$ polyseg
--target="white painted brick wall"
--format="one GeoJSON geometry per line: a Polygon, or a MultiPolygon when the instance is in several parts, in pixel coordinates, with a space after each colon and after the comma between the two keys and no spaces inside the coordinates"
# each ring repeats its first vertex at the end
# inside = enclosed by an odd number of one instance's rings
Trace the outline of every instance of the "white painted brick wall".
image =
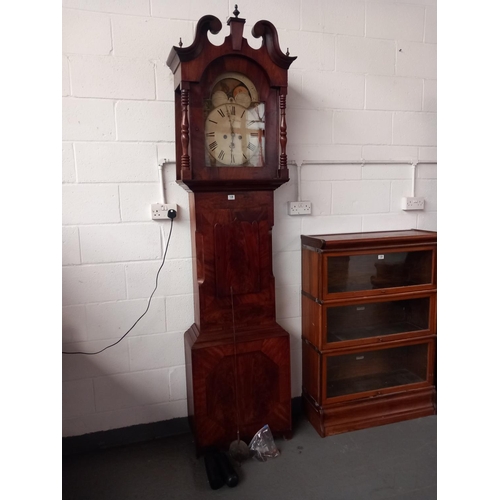
{"type": "MultiPolygon", "coordinates": [[[[290,70],[287,119],[289,161],[306,161],[299,171],[301,198],[312,201],[312,216],[288,217],[287,202],[297,199],[299,174],[293,162],[290,166],[290,181],[275,192],[275,221],[273,241],[277,320],[291,334],[292,396],[301,394],[300,235],[416,228],[436,229],[437,199],[437,164],[419,164],[416,169],[415,194],[427,200],[424,212],[402,212],[399,199],[411,195],[411,161],[437,162],[436,0],[255,0],[251,6],[239,5],[241,16],[247,20],[245,35],[253,48],[261,44],[249,32],[258,19],[268,19],[277,26],[281,48],[298,57],[290,70]],[[363,159],[402,164],[348,164],[363,159]],[[306,163],[317,159],[323,164],[306,163]]],[[[122,336],[146,308],[163,254],[170,224],[150,221],[150,204],[161,200],[157,166],[164,158],[174,159],[174,129],[173,78],[165,60],[181,36],[185,47],[192,42],[196,21],[208,13],[221,18],[223,31],[208,38],[220,44],[228,33],[225,21],[235,7],[228,0],[179,2],[160,0],[63,0],[62,19],[62,220],[63,224],[62,317],[63,350],[100,350],[122,336]]],[[[169,164],[165,173],[167,199],[180,207],[165,264],[149,312],[122,342],[96,356],[63,356],[63,436],[70,436],[187,416],[183,334],[194,318],[188,196],[175,182],[175,168],[169,164]]]]}

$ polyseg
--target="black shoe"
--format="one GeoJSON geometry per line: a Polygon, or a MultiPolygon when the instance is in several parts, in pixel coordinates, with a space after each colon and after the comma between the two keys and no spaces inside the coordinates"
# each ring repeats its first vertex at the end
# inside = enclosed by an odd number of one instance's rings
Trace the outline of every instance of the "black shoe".
{"type": "Polygon", "coordinates": [[[210,487],[214,490],[221,488],[225,483],[219,463],[218,456],[218,452],[211,451],[206,453],[204,457],[206,471],[210,487]]]}
{"type": "Polygon", "coordinates": [[[231,487],[235,487],[239,482],[239,478],[230,461],[227,455],[222,452],[218,452],[215,456],[218,463],[223,480],[227,486],[231,487]]]}

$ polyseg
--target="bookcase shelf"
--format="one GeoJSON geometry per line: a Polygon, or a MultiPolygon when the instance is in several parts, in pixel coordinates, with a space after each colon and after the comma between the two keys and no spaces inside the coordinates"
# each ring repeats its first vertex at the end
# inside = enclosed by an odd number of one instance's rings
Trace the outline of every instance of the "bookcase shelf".
{"type": "Polygon", "coordinates": [[[408,230],[400,231],[302,236],[302,292],[303,400],[306,415],[321,436],[434,414],[436,410],[435,368],[436,362],[436,267],[437,233],[429,231],[408,230]]]}

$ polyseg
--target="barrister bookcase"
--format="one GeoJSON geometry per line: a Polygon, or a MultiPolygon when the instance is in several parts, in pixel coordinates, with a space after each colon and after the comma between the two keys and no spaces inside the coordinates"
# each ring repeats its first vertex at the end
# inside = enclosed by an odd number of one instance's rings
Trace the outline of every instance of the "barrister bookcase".
{"type": "Polygon", "coordinates": [[[437,232],[422,230],[395,231],[301,236],[302,250],[302,392],[305,415],[322,437],[349,431],[436,414],[436,303],[437,291],[436,268],[437,232]]]}

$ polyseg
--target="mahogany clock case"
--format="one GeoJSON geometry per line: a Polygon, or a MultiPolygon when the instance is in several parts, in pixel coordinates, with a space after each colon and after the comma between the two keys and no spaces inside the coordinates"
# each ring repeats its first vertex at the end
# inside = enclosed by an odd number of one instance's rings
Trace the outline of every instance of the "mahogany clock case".
{"type": "Polygon", "coordinates": [[[290,335],[276,323],[275,286],[272,268],[272,228],[274,224],[274,190],[289,180],[286,151],[286,118],[287,70],[295,58],[282,53],[275,27],[268,21],[259,21],[253,26],[252,35],[263,38],[260,49],[251,48],[243,36],[244,21],[236,10],[228,22],[230,32],[221,46],[213,45],[208,38],[208,31],[216,35],[223,26],[215,16],[205,15],[198,22],[193,43],[187,47],[172,47],[167,63],[174,75],[176,138],[176,181],[189,192],[192,231],[195,322],[184,335],[185,345],[188,412],[198,452],[211,446],[226,447],[236,438],[238,429],[242,439],[248,440],[267,423],[274,434],[291,436],[290,335]],[[249,99],[237,96],[229,81],[233,77],[239,80],[243,91],[248,91],[249,99]],[[257,125],[245,116],[244,110],[265,110],[257,125]],[[251,144],[263,146],[257,156],[243,154],[251,144]],[[232,109],[219,106],[227,100],[232,109]]]}

